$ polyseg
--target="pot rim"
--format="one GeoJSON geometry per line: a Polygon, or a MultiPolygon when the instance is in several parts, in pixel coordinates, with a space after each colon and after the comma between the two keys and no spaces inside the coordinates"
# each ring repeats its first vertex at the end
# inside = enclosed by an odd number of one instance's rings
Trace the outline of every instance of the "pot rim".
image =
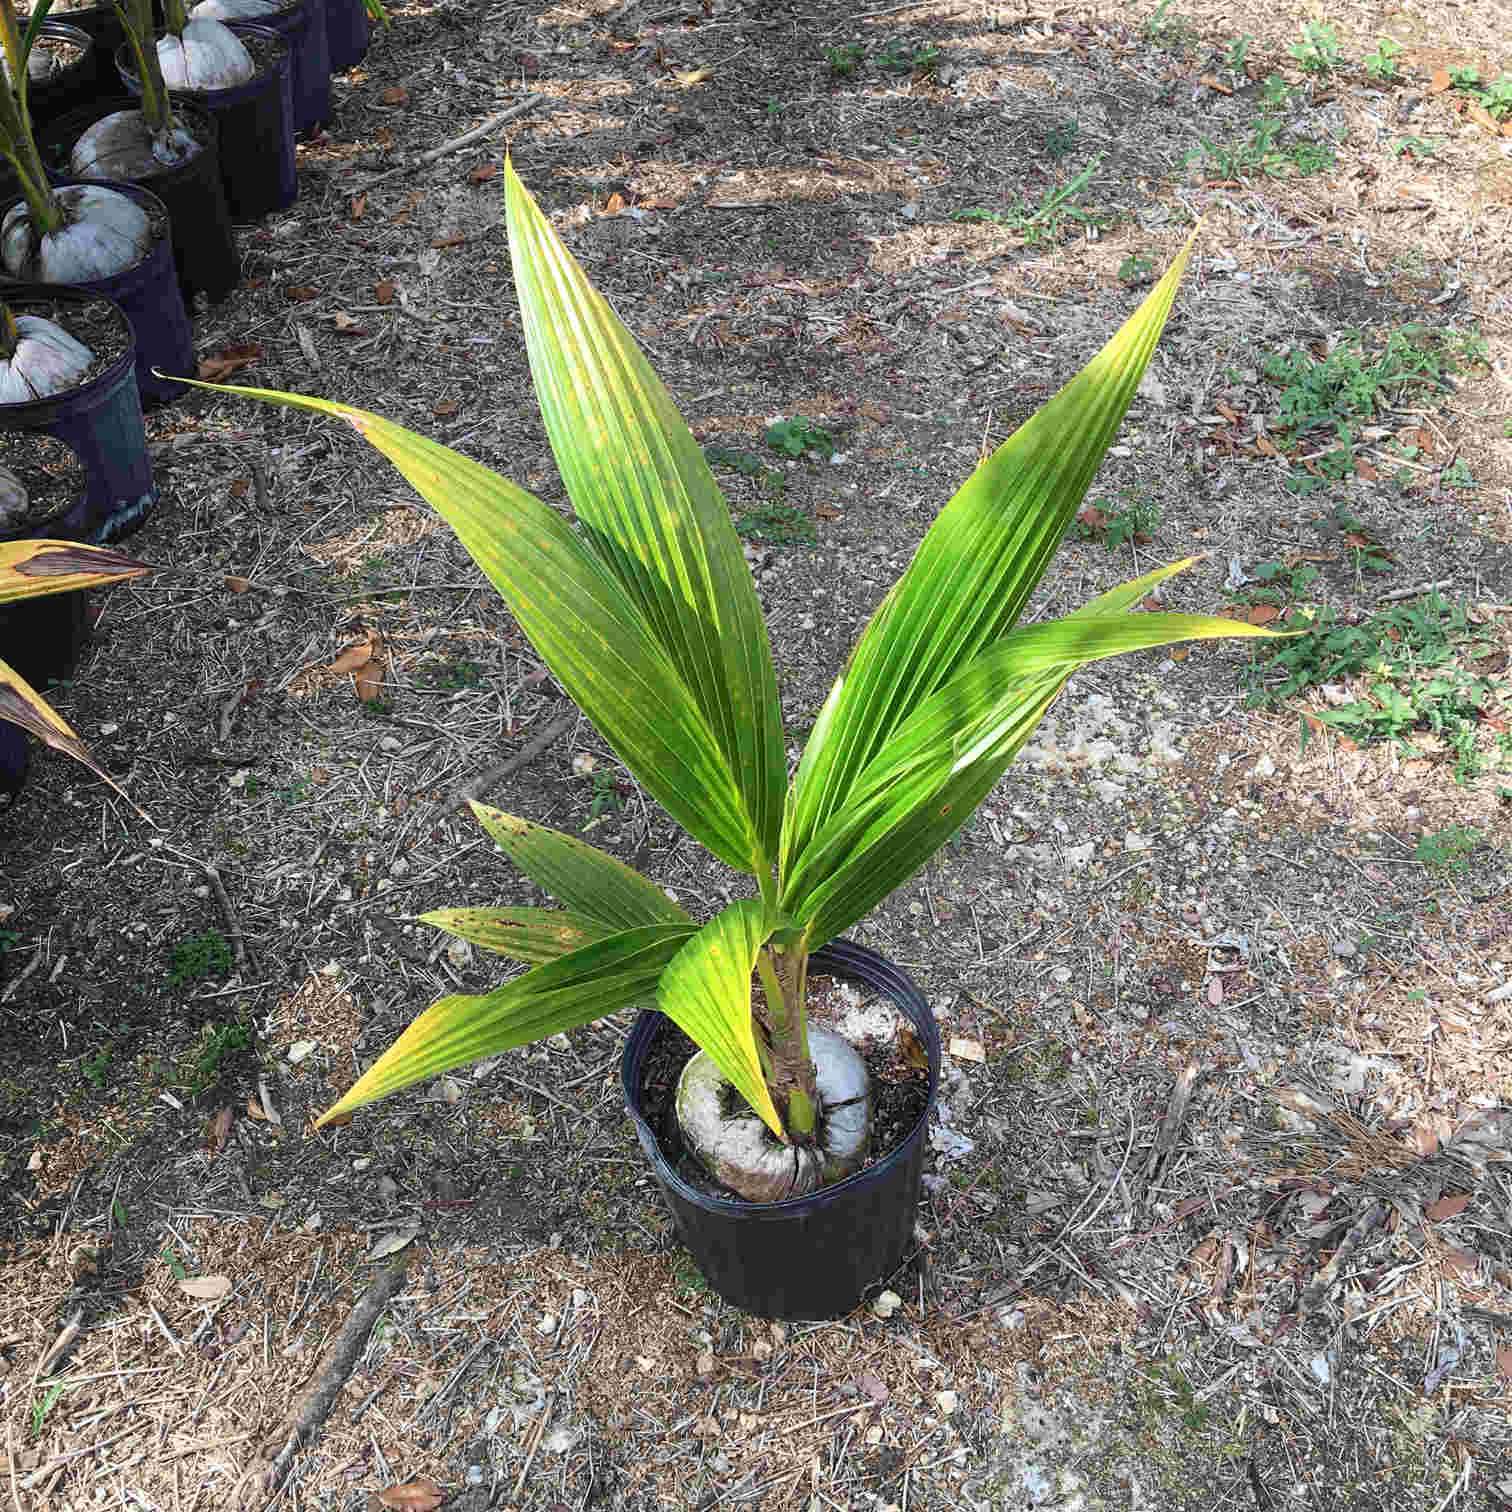
{"type": "MultiPolygon", "coordinates": [[[[58,190],[70,188],[96,187],[109,189],[135,201],[144,197],[152,203],[140,207],[149,215],[149,229],[152,217],[157,217],[158,227],[149,246],[133,264],[99,279],[67,284],[37,286],[80,289],[87,289],[90,284],[126,279],[140,272],[155,256],[160,245],[171,242],[171,219],[165,205],[151,190],[127,180],[105,179],[86,179],[69,177],[51,182],[51,188],[58,190]]],[[[0,200],[0,225],[14,206],[25,201],[23,194],[0,200]]],[[[0,289],[13,281],[11,275],[0,273],[0,289]]]]}
{"type": "Polygon", "coordinates": [[[644,1009],[622,1054],[621,1075],[627,1110],[659,1181],[683,1199],[711,1212],[754,1219],[786,1219],[802,1215],[819,1203],[830,1203],[852,1191],[881,1180],[905,1160],[911,1145],[923,1136],[938,1097],[941,1061],[938,1031],[927,997],[901,968],[880,953],[853,942],[835,939],[818,949],[809,958],[809,974],[837,976],[864,985],[887,996],[922,1031],[929,1062],[929,1085],[923,1112],[886,1154],[844,1179],[802,1195],[767,1204],[711,1195],[686,1182],[662,1151],[659,1140],[637,1106],[640,1086],[631,1084],[631,1048],[636,1034],[647,1019],[667,1021],[656,1009],[644,1009]],[[920,1013],[917,1018],[903,1006],[910,1000],[920,1013]]]}
{"type": "Polygon", "coordinates": [[[87,468],[77,450],[67,440],[44,431],[21,428],[6,428],[8,434],[40,438],[64,447],[71,455],[83,475],[70,501],[38,520],[25,522],[18,528],[0,528],[0,542],[9,542],[50,538],[47,535],[48,528],[64,520],[87,500],[88,482],[87,468]]]}
{"type": "MultiPolygon", "coordinates": [[[[287,34],[253,22],[234,21],[222,23],[235,33],[251,35],[261,42],[274,44],[276,50],[271,60],[257,70],[251,79],[239,84],[208,90],[169,88],[167,93],[176,106],[180,100],[210,110],[225,96],[250,91],[252,87],[291,70],[294,51],[287,34]]],[[[113,54],[114,64],[123,82],[141,84],[133,62],[130,43],[122,43],[113,54]]]]}

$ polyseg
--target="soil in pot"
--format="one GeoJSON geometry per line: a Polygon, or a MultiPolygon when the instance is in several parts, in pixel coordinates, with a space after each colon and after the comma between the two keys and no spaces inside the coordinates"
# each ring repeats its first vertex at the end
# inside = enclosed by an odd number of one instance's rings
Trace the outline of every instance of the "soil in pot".
{"type": "MultiPolygon", "coordinates": [[[[220,171],[218,133],[213,116],[192,106],[179,105],[174,116],[197,144],[197,149],[176,165],[156,165],[144,171],[128,171],[107,155],[97,172],[88,173],[89,180],[136,184],[156,195],[169,214],[174,262],[186,301],[203,292],[213,303],[225,297],[240,282],[241,271],[220,171]]],[[[84,181],[72,153],[76,143],[96,123],[124,113],[140,117],[135,99],[125,96],[100,99],[61,118],[38,134],[38,148],[50,177],[56,182],[84,181]]]]}
{"type": "MultiPolygon", "coordinates": [[[[221,177],[231,218],[239,222],[255,220],[294,204],[298,191],[294,139],[290,51],[286,41],[264,28],[237,23],[230,28],[250,52],[258,71],[252,81],[229,88],[206,91],[169,91],[176,110],[181,103],[197,106],[215,117],[219,138],[221,177]]],[[[141,95],[133,60],[124,47],[116,51],[116,67],[129,93],[141,95]]]]}
{"type": "Polygon", "coordinates": [[[189,390],[168,378],[157,378],[153,370],[184,376],[194,373],[193,333],[172,259],[169,216],[160,199],[141,187],[125,183],[108,183],[108,187],[135,200],[146,213],[152,238],[148,253],[134,266],[109,277],[72,283],[67,286],[111,298],[124,310],[131,323],[135,339],[138,388],[144,402],[165,403],[184,396],[189,390]]]}
{"type": "Polygon", "coordinates": [[[0,429],[40,432],[63,440],[80,458],[87,482],[84,497],[64,518],[58,535],[63,538],[96,542],[118,540],[140,525],[157,501],[135,373],[135,350],[129,321],[117,305],[107,299],[72,289],[25,284],[6,288],[5,301],[16,316],[37,315],[54,322],[91,351],[89,367],[71,387],[53,396],[0,405],[0,429]]]}
{"type": "MultiPolygon", "coordinates": [[[[107,59],[125,39],[124,29],[111,4],[82,3],[78,0],[55,0],[49,12],[49,23],[55,21],[79,28],[92,38],[107,59]]],[[[30,21],[31,5],[16,5],[17,15],[24,26],[30,21]]]]}
{"type": "MultiPolygon", "coordinates": [[[[53,437],[33,432],[0,431],[0,465],[13,474],[27,491],[27,507],[23,515],[0,514],[0,541],[73,538],[66,523],[84,497],[87,482],[82,462],[69,446],[53,437]]],[[[74,592],[0,605],[0,656],[40,692],[72,675],[87,636],[86,593],[74,592]]],[[[30,739],[19,726],[0,720],[0,804],[19,793],[30,765],[30,739]]]]}

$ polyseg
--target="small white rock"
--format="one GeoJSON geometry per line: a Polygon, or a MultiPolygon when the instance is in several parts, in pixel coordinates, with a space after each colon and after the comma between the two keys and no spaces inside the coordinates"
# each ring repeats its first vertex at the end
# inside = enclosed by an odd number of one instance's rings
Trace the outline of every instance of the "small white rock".
{"type": "Polygon", "coordinates": [[[957,1411],[959,1403],[958,1393],[952,1390],[944,1390],[936,1393],[935,1401],[942,1415],[948,1417],[952,1415],[957,1411]]]}
{"type": "Polygon", "coordinates": [[[545,1336],[549,1336],[555,1333],[559,1325],[559,1321],[555,1314],[546,1313],[537,1321],[536,1328],[537,1332],[545,1336]]]}
{"type": "Polygon", "coordinates": [[[871,1305],[871,1309],[878,1318],[885,1319],[889,1318],[902,1306],[902,1298],[895,1292],[887,1288],[876,1297],[871,1305]]]}

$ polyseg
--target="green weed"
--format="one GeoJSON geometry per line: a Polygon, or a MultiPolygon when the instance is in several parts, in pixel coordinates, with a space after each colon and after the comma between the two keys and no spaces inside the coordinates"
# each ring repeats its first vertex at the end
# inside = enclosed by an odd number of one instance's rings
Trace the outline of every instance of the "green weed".
{"type": "Polygon", "coordinates": [[[1147,542],[1161,522],[1162,512],[1158,502],[1132,487],[1120,491],[1118,505],[1106,500],[1100,505],[1085,505],[1078,513],[1073,523],[1073,530],[1084,539],[1100,539],[1109,551],[1116,550],[1129,541],[1147,542]]]}
{"type": "Polygon", "coordinates": [[[778,421],[769,426],[763,438],[770,447],[790,457],[799,458],[811,452],[828,459],[834,452],[833,436],[827,431],[802,415],[778,421]]]}
{"type": "Polygon", "coordinates": [[[1435,155],[1435,147],[1433,143],[1414,134],[1394,139],[1391,144],[1391,151],[1397,156],[1408,156],[1416,158],[1429,157],[1435,155]]]}
{"type": "Polygon", "coordinates": [[[889,42],[877,56],[875,60],[878,67],[888,72],[907,73],[917,71],[933,71],[941,56],[940,48],[933,46],[914,48],[895,39],[889,42]]]}
{"type": "Polygon", "coordinates": [[[1336,28],[1325,22],[1305,22],[1302,27],[1302,39],[1290,46],[1289,53],[1303,71],[1324,78],[1341,66],[1344,60],[1336,28]]]}
{"type": "Polygon", "coordinates": [[[174,946],[167,980],[171,987],[180,987],[211,977],[225,974],[232,965],[232,954],[226,939],[219,931],[212,930],[183,939],[174,946]]]}
{"type": "Polygon", "coordinates": [[[1512,73],[1503,73],[1489,83],[1482,85],[1478,71],[1472,67],[1451,69],[1451,83],[1455,90],[1485,108],[1492,117],[1499,121],[1512,116],[1512,73]]]}
{"type": "Polygon", "coordinates": [[[1380,37],[1374,52],[1367,54],[1363,60],[1366,71],[1373,78],[1383,82],[1397,82],[1401,76],[1396,60],[1404,50],[1402,45],[1387,37],[1380,37]]]}
{"type": "Polygon", "coordinates": [[[33,1402],[31,1415],[33,1437],[40,1436],[46,1418],[65,1390],[64,1382],[55,1382],[37,1399],[33,1402]]]}
{"type": "Polygon", "coordinates": [[[838,77],[850,77],[858,69],[864,58],[864,50],[860,44],[854,42],[828,49],[825,56],[832,75],[838,77]]]}
{"type": "Polygon", "coordinates": [[[1461,874],[1468,869],[1469,857],[1484,838],[1479,831],[1462,824],[1453,824],[1441,830],[1420,836],[1415,847],[1415,857],[1424,866],[1441,871],[1461,874]]]}
{"type": "MultiPolygon", "coordinates": [[[[1440,737],[1452,752],[1456,779],[1462,783],[1506,761],[1482,718],[1512,690],[1512,684],[1470,669],[1496,651],[1495,641],[1485,637],[1466,611],[1433,592],[1416,603],[1393,606],[1361,624],[1345,624],[1327,607],[1313,616],[1305,632],[1255,661],[1243,676],[1250,706],[1274,707],[1315,686],[1356,683],[1354,699],[1308,716],[1362,743],[1388,739],[1410,749],[1409,736],[1427,731],[1440,737]]],[[[1312,728],[1305,717],[1302,731],[1312,728]]]]}
{"type": "Polygon", "coordinates": [[[80,1066],[81,1074],[98,1090],[104,1090],[112,1057],[109,1047],[102,1047],[92,1056],[81,1062],[80,1066]]]}
{"type": "Polygon", "coordinates": [[[1121,282],[1133,287],[1153,280],[1155,265],[1153,258],[1143,253],[1131,253],[1123,259],[1117,271],[1117,276],[1121,282]]]}
{"type": "Polygon", "coordinates": [[[1079,123],[1073,119],[1061,123],[1051,128],[1044,136],[1044,147],[1047,155],[1055,159],[1066,157],[1076,150],[1080,135],[1079,123]]]}
{"type": "Polygon", "coordinates": [[[1225,55],[1224,64],[1225,69],[1234,74],[1244,74],[1246,70],[1249,50],[1254,38],[1249,34],[1242,34],[1230,41],[1225,55]]]}
{"type": "Polygon", "coordinates": [[[1462,457],[1457,457],[1441,472],[1441,481],[1449,486],[1465,489],[1475,489],[1477,485],[1468,465],[1462,457]]]}
{"type": "Polygon", "coordinates": [[[1441,335],[1418,325],[1391,331],[1380,345],[1358,330],[1347,330],[1323,357],[1301,347],[1269,355],[1262,362],[1263,375],[1280,389],[1272,428],[1283,436],[1282,451],[1295,450],[1301,441],[1314,446],[1318,432],[1332,430],[1338,445],[1313,459],[1319,475],[1293,472],[1286,485],[1293,493],[1310,493],[1354,472],[1354,443],[1358,428],[1405,398],[1450,391],[1448,376],[1459,369],[1467,351],[1467,338],[1441,335]]]}
{"type": "Polygon", "coordinates": [[[1288,107],[1300,91],[1291,85],[1279,74],[1271,74],[1262,82],[1259,101],[1262,112],[1279,112],[1288,107]]]}
{"type": "Polygon", "coordinates": [[[195,1048],[183,1064],[180,1074],[182,1084],[195,1094],[202,1092],[214,1084],[219,1078],[223,1061],[231,1054],[249,1047],[252,1042],[250,1031],[242,1024],[218,1025],[211,1023],[206,1025],[195,1048]]]}
{"type": "Polygon", "coordinates": [[[1270,177],[1304,177],[1327,171],[1337,164],[1336,154],[1330,144],[1305,138],[1283,145],[1278,141],[1284,128],[1279,120],[1267,117],[1260,120],[1249,138],[1232,145],[1220,144],[1203,137],[1199,147],[1188,152],[1184,161],[1188,165],[1200,160],[1206,160],[1211,177],[1222,179],[1240,179],[1249,174],[1263,174],[1270,177]]]}
{"type": "Polygon", "coordinates": [[[769,500],[739,515],[735,522],[737,533],[746,538],[780,546],[814,546],[817,542],[817,530],[812,520],[795,507],[779,500],[769,500]]]}
{"type": "Polygon", "coordinates": [[[1065,183],[1046,191],[1036,205],[1022,199],[1009,211],[997,211],[981,207],[965,209],[952,213],[950,220],[996,224],[1024,238],[1025,247],[1037,247],[1058,241],[1069,225],[1103,227],[1111,223],[1111,217],[1076,204],[1075,199],[1088,186],[1101,163],[1101,158],[1094,158],[1079,172],[1065,183]]]}
{"type": "Polygon", "coordinates": [[[1260,563],[1251,575],[1257,582],[1242,589],[1231,591],[1230,596],[1238,602],[1282,606],[1303,601],[1309,588],[1321,575],[1319,569],[1310,563],[1302,562],[1289,566],[1276,560],[1260,563]]]}

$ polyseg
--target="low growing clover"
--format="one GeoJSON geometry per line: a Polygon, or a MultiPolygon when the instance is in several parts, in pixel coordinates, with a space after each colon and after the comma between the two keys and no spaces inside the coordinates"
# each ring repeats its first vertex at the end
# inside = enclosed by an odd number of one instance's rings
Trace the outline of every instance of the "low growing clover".
{"type": "Polygon", "coordinates": [[[225,390],[344,418],[391,461],[456,531],[555,677],[647,791],[714,856],[753,879],[753,893],[706,922],[692,918],[653,881],[579,839],[474,803],[474,813],[509,858],[563,907],[445,908],[424,916],[440,928],[530,966],[488,994],[446,996],[429,1007],[318,1122],[328,1124],[411,1083],[650,1001],[700,1045],[679,1086],[678,1111],[686,1142],[731,1189],[756,1202],[797,1195],[846,1176],[866,1158],[866,1120],[855,1113],[867,1074],[847,1044],[807,1023],[808,959],[924,866],[987,796],[1075,669],[1098,658],[1190,639],[1269,634],[1235,619],[1134,610],[1182,561],[1113,589],[1064,619],[1018,627],[1023,608],[1063,538],[1144,372],[1170,310],[1191,243],[1106,348],[979,466],[935,519],[907,570],[877,608],[823,706],[798,765],[790,774],[766,627],[731,515],[698,445],[634,341],[507,164],[506,205],[514,277],[537,400],[576,517],[573,523],[492,470],[369,412],[323,400],[257,389],[225,390]]]}

